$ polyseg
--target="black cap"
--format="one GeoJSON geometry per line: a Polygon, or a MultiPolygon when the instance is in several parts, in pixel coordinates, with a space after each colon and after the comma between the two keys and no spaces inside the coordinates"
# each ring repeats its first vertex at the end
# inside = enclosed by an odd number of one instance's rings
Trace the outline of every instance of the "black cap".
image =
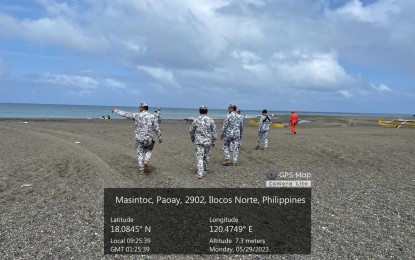
{"type": "Polygon", "coordinates": [[[208,107],[204,105],[203,105],[199,107],[199,113],[202,114],[207,114],[208,110],[208,107]]]}

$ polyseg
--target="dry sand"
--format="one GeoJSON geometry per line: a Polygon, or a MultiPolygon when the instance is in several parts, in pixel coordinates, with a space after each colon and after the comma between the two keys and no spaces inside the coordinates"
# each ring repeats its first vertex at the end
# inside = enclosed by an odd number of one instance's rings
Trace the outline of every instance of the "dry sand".
{"type": "MultiPolygon", "coordinates": [[[[302,118],[313,122],[299,125],[296,136],[291,135],[289,128],[271,129],[268,151],[256,150],[257,127],[245,125],[239,167],[225,167],[221,165],[223,154],[221,141],[213,151],[208,174],[201,181],[195,177],[196,165],[193,145],[188,134],[189,123],[182,121],[162,121],[163,143],[156,145],[151,162],[151,173],[147,176],[139,176],[133,136],[133,123],[129,120],[0,120],[0,217],[0,258],[5,259],[71,259],[88,259],[115,258],[103,255],[103,187],[168,187],[193,188],[222,187],[264,187],[268,170],[281,171],[308,172],[312,173],[312,254],[292,256],[268,255],[256,256],[202,256],[206,259],[252,258],[299,259],[413,259],[415,255],[415,209],[414,204],[415,186],[415,129],[384,128],[376,125],[378,117],[355,117],[357,126],[348,126],[348,117],[308,116],[302,118]]],[[[169,256],[151,255],[145,259],[192,259],[198,257],[174,255],[169,256]]],[[[140,255],[126,258],[139,259],[140,255]]],[[[218,130],[223,125],[217,121],[218,130]]]]}

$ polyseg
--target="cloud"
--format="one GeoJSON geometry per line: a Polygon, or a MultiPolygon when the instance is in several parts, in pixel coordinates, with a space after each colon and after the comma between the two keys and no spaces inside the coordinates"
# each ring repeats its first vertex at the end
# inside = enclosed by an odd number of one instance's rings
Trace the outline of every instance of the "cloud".
{"type": "Polygon", "coordinates": [[[412,46],[415,41],[415,23],[415,18],[413,14],[415,10],[415,2],[406,0],[379,0],[369,4],[363,4],[362,1],[355,0],[348,1],[345,5],[332,10],[328,9],[325,13],[326,22],[331,23],[335,28],[335,36],[334,48],[342,55],[342,59],[354,64],[380,68],[388,70],[398,70],[405,73],[414,74],[415,70],[411,61],[415,59],[415,50],[412,46]]]}
{"type": "Polygon", "coordinates": [[[84,89],[96,89],[98,86],[99,82],[91,77],[77,76],[61,74],[54,75],[50,74],[45,74],[42,80],[42,81],[59,85],[74,87],[76,87],[84,89]]]}
{"type": "Polygon", "coordinates": [[[376,85],[372,83],[369,85],[375,90],[381,93],[386,92],[390,92],[393,90],[391,89],[386,85],[382,83],[378,84],[380,85],[376,85]]]}
{"type": "Polygon", "coordinates": [[[268,66],[261,61],[261,57],[254,53],[246,50],[242,51],[234,51],[229,55],[239,60],[240,60],[241,65],[245,70],[250,71],[256,74],[261,76],[265,76],[269,71],[268,70],[268,66]]]}
{"type": "Polygon", "coordinates": [[[335,89],[341,87],[354,81],[352,77],[348,75],[344,68],[338,63],[336,52],[319,53],[315,53],[311,51],[303,50],[295,50],[288,52],[277,52],[272,55],[272,65],[279,78],[283,79],[287,84],[291,84],[302,88],[321,89],[335,89]]]}
{"type": "Polygon", "coordinates": [[[87,27],[80,25],[78,21],[72,21],[69,16],[44,17],[37,19],[30,19],[28,18],[19,20],[7,14],[0,12],[0,36],[11,37],[16,37],[45,46],[50,46],[85,52],[96,53],[107,49],[111,45],[101,32],[97,33],[87,27]]]}
{"type": "Polygon", "coordinates": [[[16,34],[16,30],[19,29],[18,26],[17,20],[11,16],[8,15],[0,11],[0,36],[5,36],[9,37],[17,35],[16,34]]]}
{"type": "Polygon", "coordinates": [[[120,82],[113,79],[108,79],[108,78],[104,80],[105,85],[114,90],[121,90],[126,88],[126,85],[125,84],[120,82]]]}
{"type": "Polygon", "coordinates": [[[99,89],[99,87],[101,91],[105,87],[114,90],[128,90],[128,86],[123,82],[110,78],[106,78],[102,80],[98,78],[87,76],[74,75],[60,74],[56,74],[46,73],[39,79],[36,81],[43,83],[47,83],[56,85],[64,87],[68,87],[68,89],[77,89],[85,91],[89,91],[91,92],[99,89]]]}
{"type": "Polygon", "coordinates": [[[137,66],[137,69],[146,73],[156,80],[157,81],[166,85],[169,86],[179,87],[180,85],[178,84],[172,71],[157,67],[137,66]]]}
{"type": "Polygon", "coordinates": [[[346,19],[361,21],[365,22],[374,23],[385,24],[389,23],[390,16],[395,15],[400,13],[401,9],[398,4],[401,1],[397,0],[380,0],[372,4],[365,6],[363,4],[360,0],[352,0],[343,6],[337,9],[334,13],[337,15],[346,19]]]}
{"type": "Polygon", "coordinates": [[[79,11],[75,6],[71,6],[66,2],[60,3],[53,0],[35,0],[44,7],[49,15],[52,16],[64,16],[74,18],[78,18],[80,9],[79,11]]]}
{"type": "Polygon", "coordinates": [[[347,98],[351,98],[353,95],[347,90],[339,90],[338,92],[343,96],[347,98]]]}
{"type": "Polygon", "coordinates": [[[27,38],[41,44],[51,44],[57,46],[75,49],[82,52],[94,52],[106,49],[108,46],[106,39],[99,35],[91,35],[85,32],[77,25],[63,18],[49,19],[51,18],[44,18],[37,20],[25,20],[21,22],[19,27],[22,31],[20,33],[22,37],[27,38]]]}
{"type": "MultiPolygon", "coordinates": [[[[213,95],[220,89],[224,96],[233,95],[251,101],[260,88],[265,97],[295,95],[298,100],[314,100],[318,98],[337,96],[355,99],[377,93],[398,92],[393,90],[404,79],[414,83],[415,37],[415,1],[406,0],[348,1],[288,1],[244,0],[181,1],[177,0],[163,1],[108,0],[100,1],[80,0],[72,1],[39,0],[30,6],[37,11],[29,15],[25,12],[0,11],[0,37],[16,40],[28,54],[37,49],[43,53],[52,48],[51,55],[63,52],[67,57],[72,55],[81,63],[85,61],[94,72],[88,76],[98,82],[97,88],[102,87],[101,91],[130,91],[129,84],[112,76],[114,71],[123,73],[123,78],[138,80],[138,86],[152,86],[147,91],[155,96],[176,97],[177,103],[183,103],[180,97],[186,95],[202,96],[213,95]],[[388,84],[374,84],[370,82],[388,82],[388,84]],[[95,67],[90,64],[101,63],[95,67]]],[[[71,62],[61,63],[56,58],[53,62],[54,70],[33,63],[33,70],[42,75],[47,71],[55,71],[47,80],[65,82],[65,75],[76,81],[67,71],[78,71],[71,62]]],[[[95,86],[91,83],[82,82],[87,86],[95,86]]],[[[5,42],[0,47],[8,47],[5,42]]]]}
{"type": "Polygon", "coordinates": [[[123,43],[127,49],[132,51],[138,54],[142,54],[146,52],[147,48],[147,47],[136,43],[133,41],[128,41],[130,42],[125,42],[123,43]]]}
{"type": "Polygon", "coordinates": [[[59,74],[54,74],[46,73],[44,76],[36,81],[42,83],[47,83],[59,86],[64,87],[67,92],[79,94],[80,96],[91,95],[96,91],[99,86],[99,82],[95,79],[90,77],[71,75],[59,74]]]}

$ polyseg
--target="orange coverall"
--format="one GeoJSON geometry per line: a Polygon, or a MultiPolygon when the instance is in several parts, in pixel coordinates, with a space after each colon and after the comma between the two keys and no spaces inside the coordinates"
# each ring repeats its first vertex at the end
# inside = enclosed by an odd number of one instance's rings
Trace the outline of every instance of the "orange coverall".
{"type": "Polygon", "coordinates": [[[291,130],[292,134],[296,134],[296,126],[298,122],[298,114],[294,112],[292,112],[290,119],[291,130]]]}

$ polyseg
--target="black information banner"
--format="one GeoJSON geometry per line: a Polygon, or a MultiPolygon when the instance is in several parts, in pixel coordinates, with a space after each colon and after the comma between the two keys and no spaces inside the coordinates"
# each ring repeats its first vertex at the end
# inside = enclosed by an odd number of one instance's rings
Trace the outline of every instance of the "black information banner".
{"type": "Polygon", "coordinates": [[[311,254],[311,188],[209,188],[203,189],[169,188],[106,188],[104,192],[104,254],[311,254]]]}

